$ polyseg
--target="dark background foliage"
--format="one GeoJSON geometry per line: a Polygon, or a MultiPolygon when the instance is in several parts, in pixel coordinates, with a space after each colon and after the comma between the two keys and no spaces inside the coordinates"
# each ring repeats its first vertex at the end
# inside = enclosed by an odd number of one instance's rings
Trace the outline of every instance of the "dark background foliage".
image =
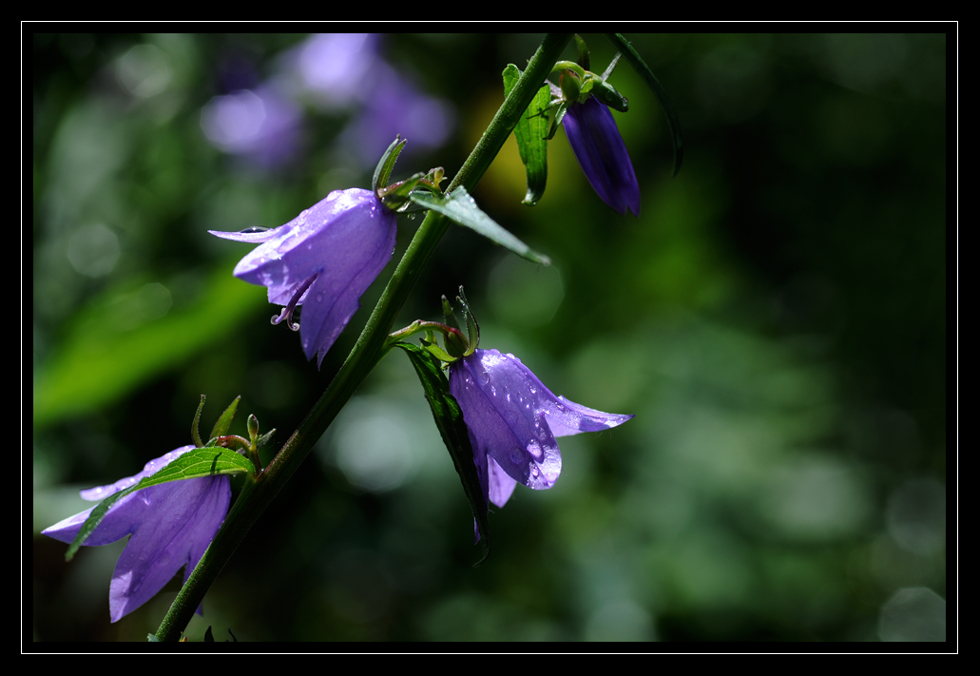
{"type": "MultiPolygon", "coordinates": [[[[241,640],[943,640],[946,608],[946,36],[941,34],[628,35],[667,90],[681,118],[686,146],[683,170],[670,180],[671,145],[657,101],[624,62],[610,79],[630,100],[630,113],[616,115],[642,187],[641,217],[617,216],[590,190],[560,131],[549,147],[549,185],[537,207],[523,206],[524,173],[512,139],[473,194],[484,210],[555,263],[547,269],[519,260],[469,232],[454,229],[445,237],[397,323],[439,318],[439,298],[463,284],[482,324],[482,346],[516,354],[556,392],[593,408],[637,415],[617,430],[562,439],[563,479],[547,493],[519,488],[506,508],[491,513],[495,550],[478,569],[468,506],[407,359],[392,353],[379,365],[218,579],[188,633],[199,641],[210,624],[219,640],[230,630],[241,640]]],[[[156,599],[114,625],[108,622],[107,588],[122,542],[63,561],[64,546],[37,533],[85,506],[76,491],[135,473],[149,460],[190,442],[189,425],[201,393],[206,393],[205,430],[234,396],[244,397],[233,431],[243,434],[249,411],[284,440],[336,372],[394,265],[387,267],[319,371],[304,359],[297,334],[270,325],[265,290],[234,280],[230,271],[249,247],[211,238],[205,231],[281,225],[334,189],[367,185],[379,151],[400,131],[409,141],[394,178],[441,164],[453,175],[502,100],[501,72],[507,63],[525,64],[540,35],[390,35],[370,43],[354,82],[364,95],[345,94],[351,76],[318,91],[297,81],[306,35],[28,35],[33,78],[33,633],[36,640],[141,640],[156,628],[180,584],[176,578],[156,599]],[[217,141],[206,125],[220,105],[250,105],[262,95],[265,126],[217,141]],[[416,99],[421,121],[406,121],[416,99]],[[401,86],[403,101],[384,108],[401,86]]],[[[586,34],[598,72],[613,55],[604,37],[586,34]]],[[[399,223],[398,257],[420,220],[404,216],[399,223]]]]}

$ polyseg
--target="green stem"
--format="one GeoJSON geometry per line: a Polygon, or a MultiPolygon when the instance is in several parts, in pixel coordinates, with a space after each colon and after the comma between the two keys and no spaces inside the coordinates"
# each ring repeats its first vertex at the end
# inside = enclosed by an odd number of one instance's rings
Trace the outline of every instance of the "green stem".
{"type": "MultiPolygon", "coordinates": [[[[448,228],[450,220],[430,210],[415,234],[350,354],[327,389],[277,455],[255,480],[248,480],[221,528],[179,593],[155,636],[162,641],[177,641],[208,589],[247,533],[310,452],[330,423],[386,352],[388,334],[397,315],[439,241],[448,228]]],[[[490,165],[571,37],[571,34],[548,34],[530,60],[524,73],[504,102],[449,187],[447,193],[460,185],[471,191],[490,165]]]]}

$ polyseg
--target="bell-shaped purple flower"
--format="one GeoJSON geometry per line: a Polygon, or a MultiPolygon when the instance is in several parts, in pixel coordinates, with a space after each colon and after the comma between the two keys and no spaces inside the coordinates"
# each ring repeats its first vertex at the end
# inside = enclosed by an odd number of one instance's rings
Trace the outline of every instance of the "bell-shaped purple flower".
{"type": "Polygon", "coordinates": [[[591,186],[604,202],[620,214],[625,214],[628,207],[636,217],[639,213],[640,203],[639,188],[630,158],[610,109],[590,95],[583,104],[576,102],[569,105],[562,120],[568,141],[591,186]]]}
{"type": "Polygon", "coordinates": [[[318,356],[318,366],[360,305],[359,299],[392,257],[397,227],[395,214],[381,203],[373,191],[352,188],[331,192],[327,197],[282,226],[263,232],[231,232],[209,231],[213,235],[227,239],[261,245],[239,261],[233,275],[247,282],[268,287],[269,302],[286,306],[273,323],[285,320],[292,329],[298,329],[307,359],[318,356]],[[299,327],[292,322],[292,313],[298,305],[304,306],[299,327]]]}
{"type": "Polygon", "coordinates": [[[472,354],[452,363],[450,367],[449,389],[461,408],[473,448],[474,459],[485,498],[499,507],[504,506],[518,482],[533,489],[550,489],[559,477],[562,461],[556,437],[603,430],[618,426],[634,416],[607,413],[591,409],[554,394],[516,357],[493,350],[476,349],[472,354]]]}
{"type": "MultiPolygon", "coordinates": [[[[185,581],[202,556],[227,514],[231,493],[228,475],[181,480],[149,487],[127,495],[113,504],[104,518],[84,544],[88,546],[106,545],[132,535],[117,563],[110,586],[109,600],[111,621],[115,622],[150,599],[184,566],[185,581]]],[[[138,482],[141,478],[152,475],[181,455],[196,447],[186,446],[170,452],[146,464],[142,472],[109,485],[81,491],[83,499],[99,501],[138,482]]],[[[41,533],[70,544],[93,509],[89,509],[66,519],[46,529],[41,533]]]]}

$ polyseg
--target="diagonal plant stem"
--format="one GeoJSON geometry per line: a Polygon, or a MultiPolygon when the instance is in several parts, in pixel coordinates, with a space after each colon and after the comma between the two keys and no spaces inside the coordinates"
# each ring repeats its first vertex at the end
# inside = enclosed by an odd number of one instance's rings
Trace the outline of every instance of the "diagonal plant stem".
{"type": "MultiPolygon", "coordinates": [[[[415,234],[347,359],[324,393],[268,466],[254,480],[249,479],[214,539],[176,598],[152,640],[177,641],[210,586],[252,526],[307,456],[331,422],[388,349],[386,340],[395,319],[428,260],[450,223],[446,217],[430,211],[415,234]]],[[[471,191],[488,168],[571,38],[571,34],[547,34],[528,63],[525,71],[504,102],[448,188],[447,193],[460,185],[471,191]]]]}

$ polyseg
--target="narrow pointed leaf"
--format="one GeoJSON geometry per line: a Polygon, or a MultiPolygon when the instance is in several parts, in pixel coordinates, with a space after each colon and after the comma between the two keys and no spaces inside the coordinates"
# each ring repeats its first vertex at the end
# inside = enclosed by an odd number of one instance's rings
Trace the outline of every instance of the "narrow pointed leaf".
{"type": "MultiPolygon", "coordinates": [[[[514,130],[521,159],[525,166],[527,178],[527,191],[523,203],[533,206],[544,194],[547,178],[547,144],[545,138],[548,126],[548,118],[546,112],[550,99],[550,90],[547,84],[540,88],[528,107],[521,116],[514,130]]],[[[523,73],[514,65],[510,63],[503,72],[505,95],[507,97],[523,73]]]]}
{"type": "Polygon", "coordinates": [[[250,461],[230,449],[212,447],[195,449],[185,453],[151,476],[142,478],[139,482],[104,499],[91,512],[66,552],[66,560],[70,561],[78,550],[95,530],[116,501],[137,490],[172,481],[213,476],[247,473],[254,471],[254,467],[250,461]]]}
{"type": "Polygon", "coordinates": [[[210,439],[226,435],[236,412],[241,397],[239,395],[225,410],[216,422],[211,432],[210,439]]]}
{"type": "Polygon", "coordinates": [[[680,168],[683,157],[683,146],[678,115],[670,102],[666,92],[647,65],[626,38],[618,33],[606,34],[610,40],[620,51],[644,80],[657,97],[667,118],[672,140],[674,153],[674,161],[672,175],[676,176],[680,168]]]}
{"type": "Polygon", "coordinates": [[[421,382],[438,428],[448,449],[460,478],[481,535],[482,557],[475,565],[482,563],[490,553],[490,534],[488,516],[488,507],[483,495],[473,458],[473,452],[467,428],[458,404],[448,390],[448,380],[442,370],[439,361],[424,349],[409,343],[398,342],[394,344],[405,350],[421,382]]]}
{"type": "Polygon", "coordinates": [[[478,207],[472,198],[461,185],[455,189],[450,195],[444,196],[414,192],[410,196],[415,203],[444,215],[457,223],[475,231],[494,242],[531,261],[546,265],[550,264],[549,258],[532,250],[525,244],[494,221],[478,207]]]}

